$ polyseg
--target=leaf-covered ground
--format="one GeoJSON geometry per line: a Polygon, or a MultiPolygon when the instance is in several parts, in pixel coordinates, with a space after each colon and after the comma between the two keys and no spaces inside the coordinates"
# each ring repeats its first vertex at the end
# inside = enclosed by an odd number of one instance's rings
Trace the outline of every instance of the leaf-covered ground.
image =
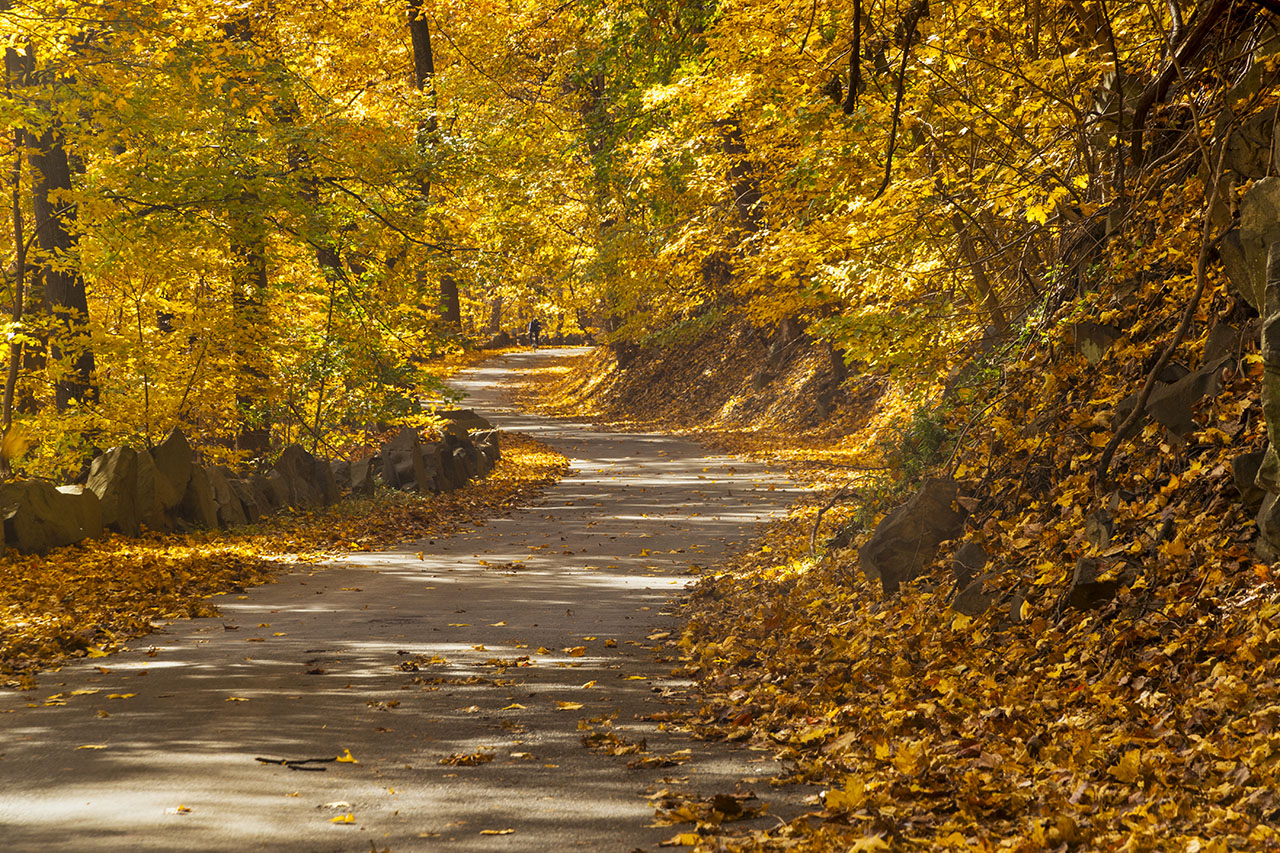
{"type": "MultiPolygon", "coordinates": [[[[685,604],[684,653],[703,694],[703,708],[687,723],[697,736],[748,742],[778,753],[791,768],[784,778],[823,786],[810,814],[779,828],[737,834],[714,814],[692,821],[675,840],[707,850],[957,849],[974,850],[1280,850],[1280,731],[1280,605],[1271,565],[1255,556],[1253,517],[1232,484],[1231,460],[1264,444],[1256,390],[1261,363],[1248,330],[1227,371],[1225,387],[1195,407],[1196,431],[1183,442],[1150,421],[1122,446],[1105,488],[1093,476],[1123,398],[1137,390],[1184,308],[1192,282],[1185,265],[1144,257],[1142,245],[1129,245],[1123,265],[1140,282],[1120,299],[1096,296],[1062,310],[985,385],[959,392],[943,424],[950,439],[933,470],[951,468],[973,498],[965,539],[981,543],[993,557],[984,578],[991,609],[973,619],[948,607],[958,588],[949,560],[958,542],[944,545],[930,571],[892,597],[862,575],[855,551],[891,504],[857,468],[888,464],[874,429],[893,420],[883,410],[835,413],[838,423],[863,425],[823,444],[821,437],[766,420],[736,431],[731,447],[801,463],[800,476],[829,490],[802,502],[749,551],[703,580],[685,604]],[[1064,596],[1080,558],[1097,560],[1119,589],[1092,610],[1073,609],[1064,596]],[[1071,347],[1073,322],[1091,315],[1127,330],[1095,369],[1071,347]],[[836,502],[813,554],[809,542],[818,508],[840,483],[853,497],[836,502]],[[850,547],[821,548],[832,529],[848,521],[850,547]]],[[[698,433],[698,423],[655,395],[631,395],[605,355],[593,364],[564,365],[524,391],[543,394],[543,410],[565,413],[595,393],[594,413],[631,424],[676,425],[698,433]]],[[[1176,361],[1199,365],[1209,328],[1217,321],[1247,322],[1217,276],[1176,361]]],[[[647,372],[698,373],[736,355],[733,347],[709,345],[647,372]]],[[[737,392],[729,383],[707,382],[697,390],[722,411],[737,392]]]]}
{"type": "Polygon", "coordinates": [[[208,597],[268,581],[294,564],[312,562],[356,551],[368,551],[418,539],[443,537],[467,523],[493,517],[523,504],[564,475],[568,460],[541,443],[520,434],[503,434],[503,457],[490,476],[452,493],[428,495],[383,492],[372,498],[349,499],[321,511],[278,515],[255,525],[224,532],[207,531],[131,539],[115,535],[37,556],[11,554],[0,560],[0,672],[11,685],[30,685],[32,674],[70,657],[101,656],[150,630],[153,621],[213,614],[208,597]]]}

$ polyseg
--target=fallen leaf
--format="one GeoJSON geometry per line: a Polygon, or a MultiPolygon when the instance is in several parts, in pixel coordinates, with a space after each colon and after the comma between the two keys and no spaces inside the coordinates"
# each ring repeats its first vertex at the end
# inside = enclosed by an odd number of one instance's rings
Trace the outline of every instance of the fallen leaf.
{"type": "Polygon", "coordinates": [[[344,749],[343,754],[337,757],[336,761],[340,763],[350,763],[355,764],[359,763],[357,759],[354,758],[349,749],[344,749]]]}
{"type": "Polygon", "coordinates": [[[480,751],[468,754],[460,753],[454,753],[446,757],[439,760],[439,764],[450,766],[475,766],[481,764],[490,762],[494,760],[496,754],[480,751]]]}
{"type": "Polygon", "coordinates": [[[556,701],[555,703],[558,709],[563,710],[576,710],[585,707],[582,703],[570,701],[556,701]]]}

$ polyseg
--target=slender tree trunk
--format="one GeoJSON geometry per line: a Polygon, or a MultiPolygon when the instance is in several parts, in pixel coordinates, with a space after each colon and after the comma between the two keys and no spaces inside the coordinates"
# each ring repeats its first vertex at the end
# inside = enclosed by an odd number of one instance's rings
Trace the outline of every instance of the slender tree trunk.
{"type": "MultiPolygon", "coordinates": [[[[269,278],[267,258],[267,229],[260,198],[253,192],[245,191],[227,210],[230,253],[235,262],[231,276],[232,340],[236,402],[238,413],[236,448],[258,457],[270,448],[271,422],[269,380],[271,359],[270,324],[267,309],[269,278]]],[[[229,38],[246,43],[252,40],[254,31],[252,14],[251,9],[223,26],[229,38]]],[[[256,171],[256,165],[246,162],[245,170],[256,171]]]]}
{"type": "MultiPolygon", "coordinates": [[[[14,131],[15,145],[18,152],[15,156],[11,173],[12,187],[11,200],[12,220],[15,254],[11,319],[15,326],[19,324],[23,316],[27,266],[26,259],[26,239],[21,200],[22,150],[25,143],[23,130],[19,129],[14,131]]],[[[11,343],[3,394],[2,430],[7,433],[12,424],[15,391],[22,357],[23,345],[16,339],[11,343]]]]}
{"type": "Polygon", "coordinates": [[[998,297],[991,283],[981,259],[976,250],[967,224],[957,210],[952,212],[952,224],[956,232],[961,252],[968,266],[981,302],[997,335],[1002,336],[1008,331],[1009,325],[998,297]]]}
{"type": "MultiPolygon", "coordinates": [[[[236,400],[239,419],[236,448],[258,456],[269,449],[271,424],[267,409],[269,365],[270,360],[269,329],[266,302],[269,280],[266,255],[266,237],[264,228],[252,227],[232,236],[231,253],[237,262],[232,277],[232,297],[236,400]]],[[[256,207],[258,198],[245,198],[244,206],[251,209],[256,207]]],[[[251,224],[257,218],[250,214],[247,218],[251,224]]]]}
{"type": "Polygon", "coordinates": [[[858,97],[862,88],[861,71],[862,0],[854,0],[851,44],[848,69],[848,88],[846,98],[843,105],[843,111],[847,114],[852,114],[856,109],[858,97]]]}
{"type": "MultiPolygon", "coordinates": [[[[437,97],[435,86],[435,62],[429,24],[423,0],[408,0],[408,22],[413,52],[415,86],[426,98],[429,113],[418,123],[417,132],[419,150],[425,157],[435,145],[438,131],[438,120],[436,115],[437,97]]],[[[458,283],[454,276],[446,274],[439,280],[439,315],[444,324],[455,333],[461,333],[461,313],[458,283]]],[[[424,206],[429,202],[431,186],[430,173],[424,170],[420,182],[420,195],[424,206]]]]}
{"type": "MultiPolygon", "coordinates": [[[[11,320],[16,327],[23,317],[27,271],[27,248],[22,199],[22,176],[26,142],[24,129],[17,127],[13,132],[15,154],[11,170],[11,208],[12,228],[15,250],[11,320]]],[[[17,338],[10,344],[0,417],[4,434],[8,433],[12,425],[15,393],[23,352],[23,344],[17,338]]],[[[5,75],[6,89],[11,90],[14,80],[20,81],[25,71],[23,58],[14,48],[5,51],[5,75]]],[[[9,461],[6,454],[0,453],[0,464],[4,469],[3,474],[7,477],[9,473],[9,461]]]]}

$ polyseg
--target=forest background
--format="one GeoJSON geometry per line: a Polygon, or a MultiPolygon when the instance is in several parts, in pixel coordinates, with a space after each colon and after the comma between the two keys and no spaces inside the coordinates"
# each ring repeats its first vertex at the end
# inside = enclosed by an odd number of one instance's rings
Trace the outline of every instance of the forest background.
{"type": "Polygon", "coordinates": [[[4,418],[37,438],[31,471],[75,470],[89,446],[156,441],[175,425],[187,426],[213,455],[252,459],[297,438],[334,448],[361,427],[414,413],[415,367],[422,358],[540,315],[553,331],[596,329],[624,352],[628,345],[692,336],[728,317],[789,339],[803,334],[830,347],[834,369],[887,378],[917,406],[935,397],[938,383],[985,351],[984,370],[1000,370],[991,348],[1039,335],[1066,304],[1114,321],[1105,282],[1159,276],[1174,303],[1194,291],[1204,200],[1217,176],[1211,209],[1228,217],[1245,177],[1220,142],[1271,108],[1270,14],[1265,4],[1217,2],[1195,10],[1141,3],[889,4],[869,3],[413,3],[397,8],[382,4],[4,3],[10,228],[5,229],[8,362],[4,418]]]}

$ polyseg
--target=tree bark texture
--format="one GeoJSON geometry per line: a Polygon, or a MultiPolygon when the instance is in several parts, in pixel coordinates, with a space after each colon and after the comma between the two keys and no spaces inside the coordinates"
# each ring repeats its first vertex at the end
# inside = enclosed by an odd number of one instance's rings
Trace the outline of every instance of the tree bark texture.
{"type": "Polygon", "coordinates": [[[65,200],[72,187],[70,164],[63,135],[57,127],[50,127],[34,138],[30,161],[33,172],[33,224],[38,252],[36,267],[42,283],[43,307],[54,321],[49,352],[56,366],[65,360],[70,363],[55,382],[55,402],[59,411],[64,411],[72,401],[93,402],[97,397],[97,389],[93,382],[94,358],[89,339],[87,291],[77,258],[78,238],[74,230],[75,206],[65,200]]]}
{"type": "Polygon", "coordinates": [[[729,161],[727,176],[736,209],[745,228],[750,232],[758,231],[763,225],[763,196],[748,154],[738,121],[734,119],[722,119],[715,122],[721,139],[722,151],[729,161]]]}

